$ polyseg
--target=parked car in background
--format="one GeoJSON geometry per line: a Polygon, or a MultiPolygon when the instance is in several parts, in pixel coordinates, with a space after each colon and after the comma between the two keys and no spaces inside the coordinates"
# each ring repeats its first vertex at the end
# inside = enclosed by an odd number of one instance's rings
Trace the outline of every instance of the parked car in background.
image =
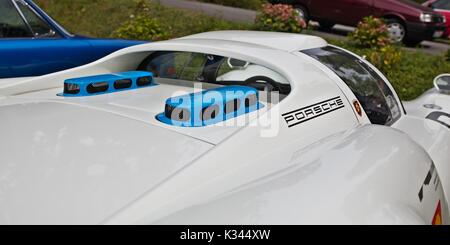
{"type": "Polygon", "coordinates": [[[423,5],[431,8],[443,15],[446,19],[446,30],[443,37],[450,38],[450,0],[431,0],[426,2],[423,5]]]}
{"type": "Polygon", "coordinates": [[[384,18],[388,24],[389,32],[393,40],[397,42],[403,42],[409,45],[416,45],[425,40],[441,37],[445,30],[445,17],[429,8],[413,2],[405,0],[303,0],[271,0],[272,3],[287,3],[292,4],[305,19],[318,21],[322,29],[330,29],[336,24],[355,26],[365,17],[371,15],[377,17],[384,18]]]}
{"type": "Polygon", "coordinates": [[[140,41],[119,40],[109,39],[96,39],[79,36],[71,34],[62,27],[35,4],[30,0],[0,0],[0,78],[24,77],[37,76],[55,72],[71,68],[92,62],[122,48],[144,43],[140,41]]]}

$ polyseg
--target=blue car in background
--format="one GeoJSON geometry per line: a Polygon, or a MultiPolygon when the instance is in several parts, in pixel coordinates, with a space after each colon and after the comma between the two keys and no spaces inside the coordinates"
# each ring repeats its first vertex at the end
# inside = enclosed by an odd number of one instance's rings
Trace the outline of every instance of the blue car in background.
{"type": "Polygon", "coordinates": [[[94,61],[122,48],[144,43],[140,41],[121,40],[111,39],[96,39],[73,35],[65,30],[34,3],[30,0],[0,0],[0,79],[4,78],[27,77],[38,76],[55,72],[83,65],[94,61]]]}

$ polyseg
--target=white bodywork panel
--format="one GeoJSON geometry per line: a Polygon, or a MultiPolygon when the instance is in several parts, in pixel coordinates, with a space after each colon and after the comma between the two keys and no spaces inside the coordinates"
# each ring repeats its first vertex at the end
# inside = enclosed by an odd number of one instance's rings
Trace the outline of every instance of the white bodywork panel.
{"type": "MultiPolygon", "coordinates": [[[[426,204],[420,203],[416,193],[422,184],[420,180],[424,177],[419,173],[425,173],[429,170],[431,163],[419,146],[411,141],[407,143],[406,138],[402,133],[377,127],[363,127],[358,129],[333,135],[305,148],[292,143],[287,149],[280,149],[267,160],[259,159],[246,168],[262,168],[276,161],[278,165],[277,171],[266,176],[260,171],[253,171],[253,176],[242,176],[235,173],[223,174],[213,182],[203,185],[195,190],[197,200],[194,205],[158,221],[157,224],[317,224],[429,224],[434,211],[422,212],[424,205],[434,205],[443,191],[438,185],[437,194],[426,204]],[[227,183],[231,177],[234,183],[240,181],[248,183],[230,191],[224,195],[218,195],[205,200],[201,192],[209,192],[227,183]],[[395,173],[403,171],[407,168],[410,173],[401,178],[395,173]],[[410,153],[405,160],[401,148],[409,149],[410,153]],[[386,137],[395,144],[385,144],[386,137]],[[371,149],[376,144],[376,151],[371,149]]],[[[426,194],[434,194],[434,190],[430,189],[426,194]]],[[[182,199],[178,203],[187,201],[182,199]]]]}
{"type": "Polygon", "coordinates": [[[248,44],[248,43],[257,45],[261,45],[278,50],[282,50],[288,52],[294,52],[309,49],[322,47],[327,45],[326,41],[319,37],[306,35],[285,33],[269,32],[263,33],[255,31],[218,31],[214,32],[210,32],[197,34],[181,38],[182,39],[197,39],[220,40],[236,41],[248,44]]]}
{"type": "MultiPolygon", "coordinates": [[[[371,224],[431,224],[438,201],[442,204],[443,223],[450,223],[447,198],[450,193],[449,165],[450,131],[439,123],[424,118],[415,102],[421,105],[423,98],[406,105],[409,115],[402,114],[400,120],[390,127],[371,125],[366,114],[357,115],[352,103],[356,98],[343,81],[325,66],[298,51],[327,46],[326,42],[320,38],[303,35],[231,31],[200,34],[179,39],[136,46],[119,51],[88,65],[24,81],[0,84],[0,218],[0,224],[371,224]],[[252,68],[255,74],[264,74],[291,86],[291,93],[277,104],[262,100],[265,109],[239,117],[245,123],[240,125],[217,125],[195,128],[184,128],[166,125],[155,119],[156,115],[164,111],[165,100],[171,96],[196,92],[193,87],[173,84],[156,79],[159,85],[141,89],[88,97],[68,98],[55,95],[61,92],[64,80],[76,77],[136,70],[139,64],[153,51],[179,51],[204,53],[244,60],[259,65],[252,68]],[[342,108],[290,128],[282,115],[332,98],[342,98],[342,108]],[[424,185],[424,178],[435,167],[430,184],[424,185]]],[[[238,70],[224,75],[223,80],[242,79],[245,74],[238,70]]],[[[436,94],[435,99],[442,99],[443,110],[449,112],[448,96],[436,94]]]]}
{"type": "Polygon", "coordinates": [[[32,79],[33,78],[35,77],[20,77],[18,78],[12,78],[0,79],[0,86],[10,85],[13,84],[28,80],[32,79]]]}
{"type": "Polygon", "coordinates": [[[63,103],[46,102],[24,103],[2,107],[0,114],[2,119],[0,131],[2,138],[14,139],[14,141],[0,141],[1,166],[0,191],[0,223],[7,224],[94,224],[98,223],[179,170],[206,151],[211,149],[212,145],[168,130],[161,129],[139,121],[96,110],[63,103]]]}

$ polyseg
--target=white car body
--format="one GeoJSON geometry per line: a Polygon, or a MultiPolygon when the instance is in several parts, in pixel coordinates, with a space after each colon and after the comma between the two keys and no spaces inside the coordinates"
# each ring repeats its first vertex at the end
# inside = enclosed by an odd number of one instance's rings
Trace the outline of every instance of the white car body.
{"type": "MultiPolygon", "coordinates": [[[[424,108],[423,104],[437,104],[443,112],[450,113],[450,96],[433,89],[416,101],[405,103],[407,110],[390,126],[372,125],[364,110],[359,116],[352,103],[358,100],[350,89],[334,72],[318,61],[299,51],[328,46],[322,38],[304,35],[234,31],[204,33],[179,39],[141,45],[121,50],[88,65],[23,81],[1,82],[0,90],[0,224],[432,224],[440,202],[442,224],[450,223],[448,199],[450,195],[450,129],[443,124],[425,117],[435,109],[424,108]],[[164,110],[165,100],[175,93],[191,93],[192,87],[158,81],[158,86],[90,97],[70,98],[58,96],[66,79],[84,76],[133,70],[153,51],[178,51],[211,54],[249,61],[269,69],[266,73],[273,71],[290,84],[291,92],[278,103],[262,102],[266,109],[248,114],[250,122],[237,126],[214,126],[187,128],[165,125],[154,118],[164,110]],[[289,128],[283,114],[335,97],[341,97],[344,108],[289,128]],[[270,135],[270,128],[276,128],[275,135],[270,135]],[[423,184],[430,173],[431,181],[423,184]],[[417,197],[422,189],[422,198],[417,197]]],[[[368,63],[381,76],[388,87],[393,90],[388,80],[368,63]]],[[[402,103],[394,91],[396,102],[402,103]]]]}

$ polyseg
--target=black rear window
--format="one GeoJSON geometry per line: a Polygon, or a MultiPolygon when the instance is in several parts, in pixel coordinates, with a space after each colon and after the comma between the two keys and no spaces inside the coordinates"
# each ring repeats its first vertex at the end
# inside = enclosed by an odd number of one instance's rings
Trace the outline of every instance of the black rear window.
{"type": "Polygon", "coordinates": [[[396,121],[401,115],[400,109],[393,93],[381,77],[377,73],[361,60],[355,56],[343,50],[329,46],[327,47],[319,48],[302,51],[304,53],[316,59],[329,68],[343,80],[355,95],[363,107],[372,124],[386,125],[390,125],[396,121]]]}

